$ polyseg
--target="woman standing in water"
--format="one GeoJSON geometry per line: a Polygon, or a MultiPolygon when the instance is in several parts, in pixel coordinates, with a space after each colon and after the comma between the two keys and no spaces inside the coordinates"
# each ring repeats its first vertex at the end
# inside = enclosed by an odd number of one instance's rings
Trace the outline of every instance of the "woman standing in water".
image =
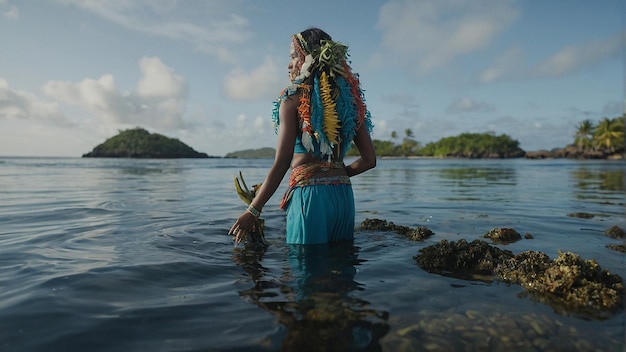
{"type": "Polygon", "coordinates": [[[350,178],[376,166],[376,157],[370,134],[372,127],[370,114],[366,107],[358,76],[352,72],[347,60],[349,47],[333,40],[327,33],[317,28],[311,28],[292,36],[289,69],[290,83],[274,104],[273,119],[278,137],[275,160],[265,180],[248,208],[235,222],[229,232],[238,243],[250,231],[254,231],[254,225],[263,207],[277,189],[288,170],[292,168],[288,189],[280,203],[287,216],[286,239],[287,244],[316,244],[353,239],[355,215],[354,198],[350,178]],[[347,167],[342,160],[353,142],[361,156],[347,167]]]}

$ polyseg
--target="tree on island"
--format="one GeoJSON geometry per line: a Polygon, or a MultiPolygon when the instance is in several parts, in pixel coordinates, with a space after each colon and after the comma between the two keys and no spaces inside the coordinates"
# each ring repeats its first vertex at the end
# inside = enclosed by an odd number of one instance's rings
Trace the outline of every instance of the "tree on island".
{"type": "Polygon", "coordinates": [[[589,119],[584,120],[579,123],[576,130],[573,143],[561,148],[556,148],[550,151],[543,150],[527,153],[526,158],[534,159],[553,158],[596,159],[624,159],[626,156],[626,141],[624,127],[625,115],[611,119],[605,117],[596,125],[589,119]]]}
{"type": "Polygon", "coordinates": [[[412,130],[408,127],[405,131],[405,137],[400,148],[402,155],[406,156],[410,156],[418,154],[420,147],[419,142],[413,139],[414,135],[412,130]]]}
{"type": "MultiPolygon", "coordinates": [[[[419,142],[413,139],[413,133],[411,129],[405,129],[405,136],[400,144],[396,144],[390,141],[385,141],[374,139],[373,142],[377,155],[382,157],[386,156],[399,157],[422,156],[447,157],[472,158],[500,158],[523,157],[525,153],[519,146],[519,142],[506,135],[496,136],[492,133],[464,133],[458,136],[452,137],[445,137],[436,142],[428,143],[425,147],[421,147],[419,142]]],[[[357,156],[358,152],[354,146],[347,153],[348,156],[357,156]]],[[[394,131],[391,135],[393,139],[398,134],[394,131]]]]}
{"type": "Polygon", "coordinates": [[[624,136],[624,117],[611,119],[605,117],[595,126],[593,122],[587,119],[579,123],[577,130],[574,136],[575,138],[574,144],[578,147],[584,150],[588,149],[599,150],[607,150],[614,153],[618,148],[623,148],[625,143],[624,136]]]}
{"type": "MultiPolygon", "coordinates": [[[[553,158],[619,158],[626,157],[625,153],[626,142],[624,134],[624,120],[626,116],[612,119],[605,118],[596,126],[589,120],[582,121],[578,126],[577,131],[574,136],[574,143],[563,148],[556,148],[551,151],[544,150],[529,152],[522,150],[518,141],[505,134],[497,136],[493,132],[481,133],[463,133],[457,136],[443,138],[436,142],[429,143],[422,148],[419,142],[413,139],[413,131],[409,128],[404,130],[404,137],[399,144],[395,142],[398,138],[398,132],[392,131],[390,135],[392,141],[375,139],[373,141],[376,154],[381,157],[403,157],[420,156],[466,158],[515,158],[524,157],[532,159],[553,158]]],[[[232,153],[226,157],[257,157],[261,151],[244,151],[243,155],[232,153]]],[[[351,149],[347,151],[346,156],[358,156],[358,151],[353,144],[351,149]]],[[[263,157],[273,157],[274,149],[263,152],[263,157]]]]}
{"type": "Polygon", "coordinates": [[[575,137],[574,144],[580,148],[584,149],[591,148],[593,139],[593,133],[594,127],[592,122],[588,119],[587,119],[579,123],[577,130],[574,136],[575,137]]]}
{"type": "Polygon", "coordinates": [[[519,142],[504,134],[498,136],[490,132],[488,133],[463,133],[457,136],[443,138],[436,142],[429,143],[420,151],[422,155],[426,156],[443,157],[480,158],[514,158],[523,157],[525,153],[519,146],[519,142]]]}
{"type": "Polygon", "coordinates": [[[137,127],[137,128],[120,131],[118,135],[108,139],[103,143],[97,146],[90,152],[82,155],[85,157],[104,157],[127,158],[208,158],[208,154],[198,152],[177,139],[168,137],[155,133],[151,134],[147,130],[137,127]]]}
{"type": "Polygon", "coordinates": [[[623,149],[625,145],[624,134],[624,118],[620,118],[610,119],[605,116],[593,130],[593,146],[600,150],[605,149],[610,152],[614,152],[619,148],[623,149]]]}

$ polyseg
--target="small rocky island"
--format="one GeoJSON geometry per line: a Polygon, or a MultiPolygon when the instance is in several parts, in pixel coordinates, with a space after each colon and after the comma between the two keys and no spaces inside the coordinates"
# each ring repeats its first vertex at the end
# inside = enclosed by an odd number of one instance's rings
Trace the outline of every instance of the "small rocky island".
{"type": "Polygon", "coordinates": [[[145,129],[137,127],[133,129],[129,129],[122,131],[117,135],[108,139],[103,143],[97,146],[90,152],[82,155],[82,157],[98,157],[121,158],[210,158],[206,153],[198,152],[184,143],[177,139],[171,138],[155,133],[150,133],[145,129]]]}

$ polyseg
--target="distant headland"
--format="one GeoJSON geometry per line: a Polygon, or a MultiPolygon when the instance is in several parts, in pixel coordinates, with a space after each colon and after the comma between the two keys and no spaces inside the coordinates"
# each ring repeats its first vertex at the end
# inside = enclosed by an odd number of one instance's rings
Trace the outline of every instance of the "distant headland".
{"type": "Polygon", "coordinates": [[[122,131],[117,135],[108,139],[103,143],[97,146],[90,152],[82,155],[82,157],[132,158],[212,158],[205,153],[198,152],[184,143],[177,139],[171,138],[155,133],[150,133],[145,129],[137,127],[138,128],[129,129],[122,131]]]}
{"type": "MultiPolygon", "coordinates": [[[[624,127],[625,115],[614,119],[605,118],[595,124],[589,120],[582,121],[578,126],[572,143],[564,147],[550,150],[526,151],[520,148],[520,142],[505,134],[497,135],[491,132],[481,133],[462,133],[456,136],[446,137],[423,146],[413,138],[413,131],[406,128],[404,137],[398,142],[399,136],[394,130],[391,134],[391,141],[374,139],[373,143],[377,156],[384,158],[421,158],[503,159],[509,158],[544,159],[562,158],[575,159],[603,159],[626,160],[626,139],[624,127]]],[[[151,158],[221,158],[196,151],[177,139],[172,139],[156,133],[152,134],[141,127],[121,131],[117,136],[108,139],[83,157],[151,158]]],[[[223,158],[275,158],[275,148],[261,148],[230,152],[223,158]]],[[[347,156],[358,156],[358,151],[354,147],[347,151],[347,156]]]]}
{"type": "MultiPolygon", "coordinates": [[[[522,150],[518,141],[505,134],[499,135],[490,132],[484,133],[463,133],[456,136],[446,137],[423,146],[413,138],[413,133],[411,129],[405,129],[403,138],[398,143],[394,142],[400,138],[395,131],[390,132],[392,141],[384,140],[373,140],[375,150],[377,155],[381,157],[423,157],[446,158],[485,159],[520,158],[533,159],[561,158],[578,159],[608,159],[621,160],[626,159],[626,139],[624,125],[626,115],[611,119],[604,118],[596,124],[589,120],[585,120],[579,123],[572,143],[562,148],[555,148],[551,150],[527,151],[522,150]]],[[[355,157],[359,153],[353,148],[347,155],[355,157]]]]}

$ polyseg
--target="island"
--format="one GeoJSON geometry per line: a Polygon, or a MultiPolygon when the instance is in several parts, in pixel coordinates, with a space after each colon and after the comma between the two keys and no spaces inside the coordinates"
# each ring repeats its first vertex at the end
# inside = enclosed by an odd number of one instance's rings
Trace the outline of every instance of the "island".
{"type": "Polygon", "coordinates": [[[177,139],[168,137],[155,133],[150,133],[143,128],[137,127],[138,128],[129,129],[122,131],[117,135],[108,139],[103,143],[97,146],[90,152],[82,155],[82,157],[130,158],[211,158],[206,153],[198,152],[184,143],[177,139]]]}
{"type": "Polygon", "coordinates": [[[240,158],[244,159],[248,158],[269,159],[274,159],[276,151],[274,148],[264,147],[265,148],[253,149],[249,149],[228,153],[224,158],[240,158]]]}
{"type": "MultiPolygon", "coordinates": [[[[390,133],[391,140],[372,139],[377,156],[381,158],[443,158],[482,159],[496,159],[515,158],[538,159],[566,158],[573,159],[593,159],[626,160],[626,138],[624,126],[626,115],[613,118],[604,118],[597,123],[590,120],[580,122],[573,137],[573,142],[564,147],[550,150],[524,151],[520,146],[520,142],[506,134],[497,135],[493,132],[473,133],[464,133],[454,136],[445,137],[433,142],[424,145],[415,139],[413,132],[410,128],[405,129],[403,138],[395,130],[390,133]]],[[[259,159],[274,159],[276,151],[274,148],[263,147],[256,149],[248,149],[228,153],[224,158],[259,159]]],[[[359,157],[359,151],[352,144],[350,149],[345,154],[349,157],[359,157]]]]}
{"type": "MultiPolygon", "coordinates": [[[[519,141],[518,141],[505,134],[499,135],[490,132],[482,133],[463,133],[457,136],[446,137],[434,142],[429,143],[422,147],[420,143],[413,138],[413,132],[409,129],[405,129],[405,136],[399,144],[391,141],[384,141],[376,139],[372,141],[377,155],[383,158],[388,157],[394,158],[399,157],[406,157],[463,158],[473,159],[488,158],[495,158],[499,159],[506,158],[522,158],[527,153],[519,147],[519,141]]],[[[358,149],[353,146],[346,154],[348,156],[358,156],[358,149]]],[[[396,133],[392,131],[392,139],[398,138],[396,133]]]]}
{"type": "MultiPolygon", "coordinates": [[[[456,136],[445,137],[435,142],[428,143],[424,146],[413,138],[413,131],[409,128],[405,129],[404,136],[399,142],[395,141],[400,137],[397,132],[391,131],[391,141],[374,139],[373,143],[377,156],[394,158],[401,157],[466,158],[470,159],[495,158],[515,158],[538,159],[558,158],[581,159],[603,159],[622,160],[626,159],[626,136],[624,127],[626,119],[626,114],[613,118],[604,118],[596,123],[588,119],[579,123],[576,129],[573,142],[562,148],[556,148],[551,150],[525,151],[520,148],[520,142],[505,134],[497,135],[493,132],[477,133],[462,133],[456,136]]],[[[358,151],[355,147],[346,152],[348,156],[358,156],[358,151]]]]}

